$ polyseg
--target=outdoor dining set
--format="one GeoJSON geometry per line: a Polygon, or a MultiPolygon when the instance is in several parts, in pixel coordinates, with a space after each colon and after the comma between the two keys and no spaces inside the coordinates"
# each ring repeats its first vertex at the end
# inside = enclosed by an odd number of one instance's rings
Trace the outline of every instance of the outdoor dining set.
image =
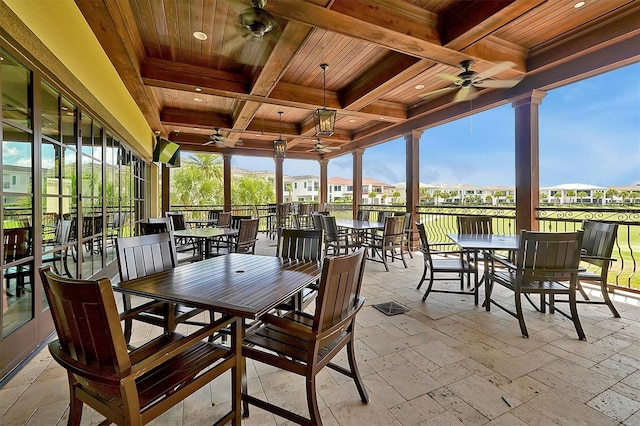
{"type": "Polygon", "coordinates": [[[580,341],[587,339],[578,317],[578,303],[599,303],[607,305],[614,316],[620,317],[607,293],[607,274],[617,225],[586,221],[580,231],[551,233],[522,231],[519,235],[494,235],[490,216],[458,217],[458,232],[447,234],[451,242],[430,244],[425,223],[411,222],[411,215],[380,212],[376,218],[364,210],[354,219],[339,219],[323,211],[302,211],[304,221],[277,205],[268,219],[267,236],[272,222],[278,239],[274,257],[255,254],[260,217],[233,218],[231,212],[215,212],[203,221],[186,221],[181,213],[168,212],[164,218],[151,218],[140,224],[138,236],[115,238],[120,281],[71,279],[45,266],[40,272],[59,338],[48,345],[55,360],[67,370],[70,387],[70,424],[79,424],[84,402],[115,424],[146,424],[216,378],[230,371],[230,410],[213,424],[240,423],[253,405],[298,424],[322,425],[316,391],[316,374],[326,366],[352,379],[363,404],[370,400],[357,367],[354,343],[355,317],[364,305],[361,289],[367,259],[380,261],[389,272],[388,259],[401,261],[406,269],[405,252],[412,254],[413,224],[417,229],[425,269],[417,288],[426,285],[423,302],[433,293],[468,294],[480,305],[480,287],[485,286],[484,309],[496,306],[517,317],[523,337],[528,337],[522,305],[522,296],[539,312],[558,312],[572,320],[580,341]],[[246,367],[247,358],[305,377],[308,417],[258,397],[247,385],[246,367]],[[131,346],[136,320],[162,327],[163,333],[138,347],[131,346]],[[599,282],[604,301],[589,300],[580,281],[599,282]],[[505,287],[514,294],[513,309],[494,296],[495,286],[505,287]],[[348,368],[331,361],[346,346],[348,368]],[[599,267],[597,274],[582,267],[584,262],[599,267]],[[114,291],[123,297],[120,311],[114,291]],[[568,314],[557,306],[569,304],[568,314]]]}

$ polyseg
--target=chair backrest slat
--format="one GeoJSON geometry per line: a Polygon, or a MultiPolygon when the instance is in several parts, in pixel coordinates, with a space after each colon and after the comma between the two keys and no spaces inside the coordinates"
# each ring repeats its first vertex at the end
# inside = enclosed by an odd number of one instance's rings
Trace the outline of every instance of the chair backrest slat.
{"type": "Polygon", "coordinates": [[[432,259],[428,239],[425,228],[423,223],[418,223],[417,221],[416,225],[419,233],[420,241],[420,249],[424,256],[427,261],[431,262],[432,259]]]}
{"type": "Polygon", "coordinates": [[[311,260],[320,261],[322,257],[323,230],[318,230],[282,229],[278,246],[277,257],[288,258],[302,260],[311,260]]]}
{"type": "Polygon", "coordinates": [[[364,270],[365,250],[362,248],[355,252],[347,255],[326,258],[323,263],[323,269],[318,297],[316,301],[316,311],[313,324],[313,331],[320,333],[338,323],[347,316],[356,305],[360,297],[360,292],[364,270]]]}
{"type": "Polygon", "coordinates": [[[457,216],[458,234],[469,234],[488,235],[493,234],[492,223],[492,216],[457,216]]]}
{"type": "Polygon", "coordinates": [[[520,237],[520,244],[516,262],[519,272],[525,280],[570,280],[573,274],[577,274],[580,260],[580,254],[583,236],[582,231],[560,233],[532,232],[522,230],[520,237]]]}
{"type": "Polygon", "coordinates": [[[186,224],[183,213],[171,212],[166,212],[166,217],[167,217],[171,218],[173,226],[173,230],[185,230],[186,228],[186,224]]]}
{"type": "Polygon", "coordinates": [[[313,225],[315,230],[323,230],[323,218],[322,220],[323,215],[321,213],[315,212],[316,213],[312,213],[312,217],[313,225]]]}
{"type": "Polygon", "coordinates": [[[338,230],[335,216],[322,216],[323,229],[325,234],[325,240],[332,242],[338,240],[338,230]]]}
{"type": "Polygon", "coordinates": [[[141,235],[146,235],[164,233],[172,231],[172,223],[170,218],[149,218],[147,222],[140,222],[140,229],[141,235]]]}
{"type": "Polygon", "coordinates": [[[177,259],[175,242],[172,233],[161,233],[134,237],[120,238],[116,239],[117,255],[120,277],[120,281],[126,281],[171,269],[175,267],[177,263],[177,259]]]}
{"type": "Polygon", "coordinates": [[[231,212],[220,212],[218,216],[218,221],[216,226],[219,228],[229,228],[231,224],[231,212]]]}
{"type": "Polygon", "coordinates": [[[405,229],[404,225],[405,217],[403,216],[386,216],[384,222],[383,238],[387,241],[384,242],[389,243],[393,242],[395,243],[403,241],[405,229]]]}
{"type": "MultiPolygon", "coordinates": [[[[611,257],[616,238],[618,225],[614,223],[609,223],[585,220],[582,225],[584,235],[582,243],[582,254],[588,256],[607,258],[611,257]]],[[[588,257],[581,260],[603,268],[607,261],[596,259],[589,259],[588,257]]]]}
{"type": "Polygon", "coordinates": [[[259,220],[258,218],[252,219],[240,219],[237,243],[236,244],[236,252],[250,252],[253,254],[255,251],[255,245],[257,238],[258,224],[259,220]]]}
{"type": "Polygon", "coordinates": [[[62,350],[92,371],[112,371],[119,373],[128,369],[131,365],[110,280],[106,278],[95,281],[67,279],[54,274],[49,266],[40,269],[43,286],[51,311],[62,350]]]}

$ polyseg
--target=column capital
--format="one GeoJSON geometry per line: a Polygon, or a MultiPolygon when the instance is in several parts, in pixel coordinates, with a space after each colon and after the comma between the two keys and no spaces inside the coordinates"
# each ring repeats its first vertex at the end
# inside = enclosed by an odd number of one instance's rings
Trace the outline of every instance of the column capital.
{"type": "Polygon", "coordinates": [[[423,133],[425,131],[423,130],[418,130],[414,129],[407,133],[403,134],[403,138],[404,137],[406,141],[410,141],[415,139],[419,139],[423,133]]]}
{"type": "Polygon", "coordinates": [[[362,156],[365,150],[364,148],[357,148],[352,151],[352,155],[355,156],[357,155],[362,156]]]}
{"type": "Polygon", "coordinates": [[[226,153],[222,155],[224,161],[225,160],[230,160],[232,158],[232,154],[228,154],[226,153]]]}
{"type": "Polygon", "coordinates": [[[328,159],[322,159],[318,160],[318,162],[321,166],[326,165],[328,165],[329,161],[328,159]]]}
{"type": "Polygon", "coordinates": [[[277,164],[282,164],[284,162],[284,158],[276,157],[274,157],[274,162],[277,164]]]}
{"type": "Polygon", "coordinates": [[[515,108],[528,104],[534,104],[538,105],[541,104],[542,100],[547,94],[547,92],[538,89],[534,89],[530,92],[525,94],[512,100],[512,106],[515,108]]]}

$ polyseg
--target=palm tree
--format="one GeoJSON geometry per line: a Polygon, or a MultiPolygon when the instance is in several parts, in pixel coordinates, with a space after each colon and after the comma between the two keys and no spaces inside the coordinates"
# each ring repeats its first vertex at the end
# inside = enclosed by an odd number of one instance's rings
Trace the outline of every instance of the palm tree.
{"type": "Polygon", "coordinates": [[[387,193],[383,193],[381,196],[382,202],[382,204],[386,204],[386,199],[388,196],[388,194],[387,193]]]}
{"type": "Polygon", "coordinates": [[[485,201],[487,204],[491,204],[493,200],[493,199],[492,195],[486,195],[485,200],[485,201]]]}
{"type": "Polygon", "coordinates": [[[368,195],[371,201],[370,204],[374,204],[374,200],[377,196],[379,194],[375,193],[377,192],[371,191],[368,195]]]}
{"type": "Polygon", "coordinates": [[[292,195],[293,187],[291,183],[287,183],[285,186],[285,189],[288,193],[288,201],[291,202],[292,202],[292,195]]]}
{"type": "Polygon", "coordinates": [[[561,192],[560,191],[556,191],[553,196],[556,198],[558,206],[560,203],[560,199],[562,196],[561,192]]]}
{"type": "Polygon", "coordinates": [[[579,199],[584,200],[587,196],[587,192],[585,191],[578,191],[577,194],[578,198],[581,198],[579,199]]]}
{"type": "Polygon", "coordinates": [[[572,198],[576,196],[576,192],[573,190],[568,190],[566,191],[566,195],[568,198],[570,203],[572,202],[572,198]]]}
{"type": "Polygon", "coordinates": [[[603,191],[595,191],[593,195],[593,198],[597,200],[599,200],[598,203],[598,204],[602,204],[602,202],[601,200],[604,198],[605,194],[603,191]]]}
{"type": "Polygon", "coordinates": [[[620,196],[622,199],[622,204],[624,204],[626,199],[628,199],[630,196],[630,191],[625,190],[620,192],[620,196]]]}
{"type": "Polygon", "coordinates": [[[265,204],[273,202],[275,199],[274,187],[269,181],[255,176],[247,175],[233,181],[232,186],[232,204],[239,204],[243,205],[252,204],[265,204]]]}
{"type": "Polygon", "coordinates": [[[504,192],[499,190],[493,192],[493,195],[496,199],[496,203],[499,204],[500,204],[500,198],[504,196],[504,192]]]}
{"type": "Polygon", "coordinates": [[[188,156],[185,160],[186,164],[193,165],[201,169],[207,178],[222,181],[223,177],[223,162],[221,156],[212,154],[195,153],[188,156]]]}
{"type": "Polygon", "coordinates": [[[634,203],[635,205],[635,201],[639,198],[640,198],[640,192],[638,191],[633,191],[630,193],[630,197],[633,205],[634,203]]]}
{"type": "Polygon", "coordinates": [[[436,206],[438,203],[438,199],[440,198],[444,198],[444,195],[442,191],[438,189],[433,192],[433,194],[435,201],[436,206]]]}
{"type": "Polygon", "coordinates": [[[398,202],[398,198],[401,197],[401,192],[397,190],[390,195],[393,197],[393,202],[398,202]]]}
{"type": "Polygon", "coordinates": [[[606,198],[610,200],[609,201],[610,203],[614,201],[614,197],[618,195],[618,191],[612,188],[613,189],[608,189],[605,194],[606,198]]]}

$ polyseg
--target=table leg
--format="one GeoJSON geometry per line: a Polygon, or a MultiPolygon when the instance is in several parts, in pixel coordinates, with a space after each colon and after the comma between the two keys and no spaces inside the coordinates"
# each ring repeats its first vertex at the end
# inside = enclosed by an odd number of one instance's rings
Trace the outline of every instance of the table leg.
{"type": "Polygon", "coordinates": [[[230,340],[231,350],[234,355],[236,361],[234,367],[232,367],[232,382],[231,386],[232,394],[232,410],[235,415],[233,422],[234,425],[241,426],[242,414],[241,405],[242,407],[242,386],[246,370],[245,361],[242,355],[243,321],[241,317],[237,317],[231,326],[231,336],[230,340]]]}

